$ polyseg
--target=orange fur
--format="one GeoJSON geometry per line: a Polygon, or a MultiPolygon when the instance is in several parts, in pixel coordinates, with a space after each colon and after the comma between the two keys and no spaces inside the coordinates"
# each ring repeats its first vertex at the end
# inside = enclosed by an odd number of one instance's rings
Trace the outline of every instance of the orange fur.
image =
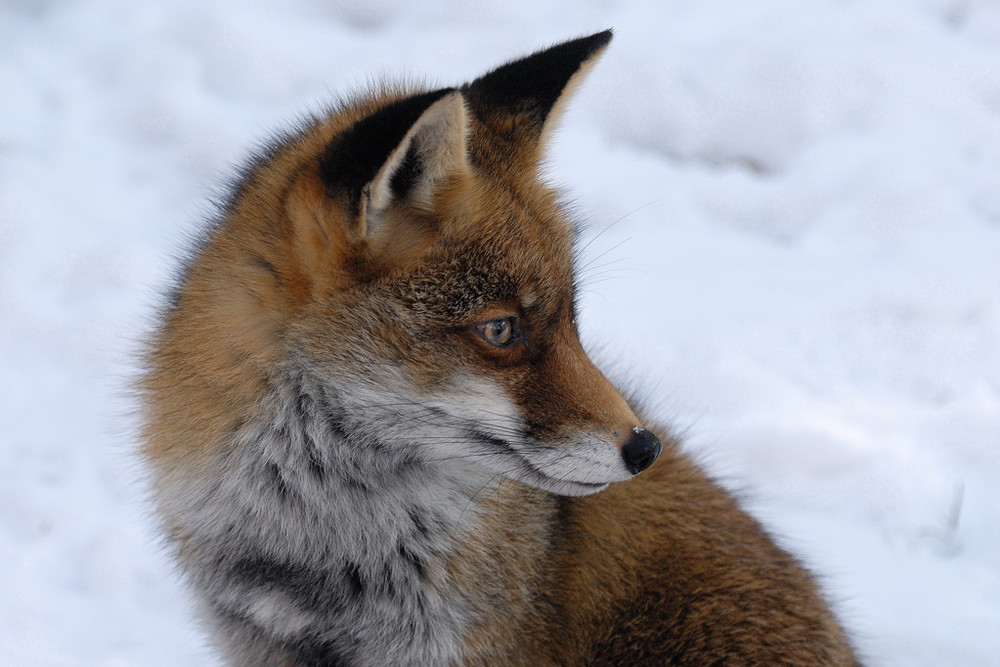
{"type": "Polygon", "coordinates": [[[646,472],[661,444],[582,349],[575,324],[571,223],[537,175],[537,161],[552,118],[611,39],[603,32],[517,61],[459,89],[428,91],[385,88],[360,97],[279,142],[247,172],[217,226],[197,252],[150,346],[144,379],[144,452],[154,473],[156,499],[164,527],[228,658],[236,664],[527,664],[534,665],[709,664],[854,664],[851,646],[807,573],[660,431],[665,450],[646,472]],[[490,325],[510,337],[499,342],[483,333],[490,325]]]}

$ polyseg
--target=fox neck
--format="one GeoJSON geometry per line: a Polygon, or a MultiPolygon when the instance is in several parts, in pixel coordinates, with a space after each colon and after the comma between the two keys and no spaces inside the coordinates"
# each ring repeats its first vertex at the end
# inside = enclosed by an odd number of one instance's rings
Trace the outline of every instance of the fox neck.
{"type": "Polygon", "coordinates": [[[556,512],[552,497],[463,468],[459,462],[429,465],[397,447],[386,447],[373,436],[355,432],[334,390],[301,371],[274,385],[257,422],[240,429],[212,495],[230,496],[219,503],[218,498],[194,500],[192,511],[197,514],[207,507],[229,507],[229,516],[200,516],[206,540],[220,520],[234,527],[225,544],[214,544],[208,549],[225,559],[226,585],[219,587],[211,575],[195,585],[215,588],[212,603],[231,615],[240,616],[288,646],[304,641],[327,644],[303,646],[299,652],[346,658],[352,664],[374,664],[391,651],[415,664],[445,664],[468,659],[478,645],[500,645],[515,642],[512,620],[529,613],[539,577],[531,564],[544,562],[549,524],[545,517],[556,512]],[[399,637],[409,637],[409,644],[400,655],[399,637]]]}

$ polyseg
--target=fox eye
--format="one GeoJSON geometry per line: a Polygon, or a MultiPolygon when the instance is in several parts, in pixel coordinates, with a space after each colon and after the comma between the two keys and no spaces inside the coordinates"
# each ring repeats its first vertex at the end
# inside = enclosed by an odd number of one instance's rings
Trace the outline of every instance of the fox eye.
{"type": "Polygon", "coordinates": [[[504,317],[477,324],[474,327],[478,334],[487,342],[497,347],[507,347],[520,340],[521,336],[516,321],[514,317],[504,317]]]}

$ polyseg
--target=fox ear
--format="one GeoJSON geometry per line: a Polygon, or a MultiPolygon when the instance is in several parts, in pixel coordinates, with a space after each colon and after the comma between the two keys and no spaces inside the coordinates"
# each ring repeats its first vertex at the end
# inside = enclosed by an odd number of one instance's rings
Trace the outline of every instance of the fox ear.
{"type": "Polygon", "coordinates": [[[364,118],[328,145],[320,161],[320,176],[328,195],[346,203],[356,239],[369,238],[378,233],[385,214],[394,203],[406,203],[419,207],[428,207],[439,186],[447,179],[467,170],[466,147],[467,122],[463,96],[455,89],[444,89],[396,101],[364,118]]]}
{"type": "Polygon", "coordinates": [[[612,37],[611,30],[561,43],[528,56],[505,64],[461,88],[477,119],[492,129],[497,138],[508,142],[500,153],[513,151],[521,157],[537,162],[547,123],[558,114],[559,107],[606,48],[612,37]]]}

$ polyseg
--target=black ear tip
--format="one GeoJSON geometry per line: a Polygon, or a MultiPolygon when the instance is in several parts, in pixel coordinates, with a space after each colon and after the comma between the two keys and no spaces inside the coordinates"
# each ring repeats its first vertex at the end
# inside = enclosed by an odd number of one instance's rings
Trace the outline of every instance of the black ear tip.
{"type": "Polygon", "coordinates": [[[566,41],[555,45],[547,50],[552,52],[560,51],[564,52],[571,58],[577,59],[578,63],[582,63],[590,59],[593,55],[606,47],[610,42],[613,37],[613,32],[611,28],[591,35],[566,41]]]}
{"type": "Polygon", "coordinates": [[[613,29],[609,28],[605,30],[594,34],[588,37],[581,38],[584,40],[592,43],[593,50],[595,51],[608,45],[613,37],[613,29]]]}
{"type": "Polygon", "coordinates": [[[540,129],[548,114],[570,80],[584,64],[596,56],[611,40],[614,33],[610,29],[590,35],[559,43],[520,59],[509,62],[480,77],[462,88],[474,110],[504,110],[508,113],[533,115],[538,122],[532,126],[536,132],[540,129]]]}

